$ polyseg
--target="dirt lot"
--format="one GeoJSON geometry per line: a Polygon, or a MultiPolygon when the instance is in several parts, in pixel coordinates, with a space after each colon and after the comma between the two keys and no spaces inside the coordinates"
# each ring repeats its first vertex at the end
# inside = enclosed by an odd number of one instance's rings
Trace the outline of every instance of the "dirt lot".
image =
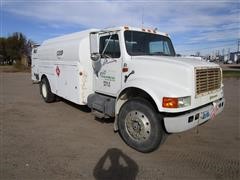
{"type": "Polygon", "coordinates": [[[199,127],[198,131],[195,129],[179,134],[170,135],[164,144],[155,152],[148,154],[143,154],[135,151],[127,146],[122,140],[118,134],[113,132],[113,122],[95,120],[93,116],[86,108],[76,106],[65,101],[61,101],[51,104],[44,103],[40,96],[38,85],[31,82],[29,73],[0,73],[0,92],[0,179],[58,179],[121,179],[125,180],[130,179],[222,179],[239,179],[240,157],[239,151],[240,149],[240,117],[240,95],[239,91],[240,87],[240,79],[225,79],[225,94],[227,102],[224,112],[215,119],[199,127]]]}

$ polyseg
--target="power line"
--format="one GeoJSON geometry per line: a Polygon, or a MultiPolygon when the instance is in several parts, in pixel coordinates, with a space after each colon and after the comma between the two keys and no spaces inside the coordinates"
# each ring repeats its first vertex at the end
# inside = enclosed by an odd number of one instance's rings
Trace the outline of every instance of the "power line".
{"type": "MultiPolygon", "coordinates": [[[[208,41],[207,43],[230,43],[231,41],[231,43],[235,42],[235,39],[231,39],[229,40],[222,40],[208,41]]],[[[197,44],[197,45],[201,42],[197,41],[195,42],[187,42],[183,43],[185,42],[177,43],[173,43],[176,45],[187,45],[191,46],[197,44]]],[[[207,42],[204,40],[201,41],[205,43],[207,42]]]]}
{"type": "MultiPolygon", "coordinates": [[[[210,49],[218,48],[228,46],[235,45],[235,43],[230,43],[232,44],[226,44],[219,46],[214,46],[202,48],[198,48],[185,50],[181,50],[184,52],[192,51],[196,51],[197,49],[197,51],[201,50],[210,49]]],[[[240,40],[239,43],[238,48],[240,44],[240,40]]]]}

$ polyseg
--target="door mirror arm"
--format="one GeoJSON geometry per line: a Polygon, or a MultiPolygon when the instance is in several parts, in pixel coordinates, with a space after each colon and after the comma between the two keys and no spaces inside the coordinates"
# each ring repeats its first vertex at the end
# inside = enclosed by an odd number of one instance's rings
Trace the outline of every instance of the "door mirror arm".
{"type": "Polygon", "coordinates": [[[91,58],[93,61],[97,61],[100,60],[101,56],[99,53],[91,53],[91,58]]]}

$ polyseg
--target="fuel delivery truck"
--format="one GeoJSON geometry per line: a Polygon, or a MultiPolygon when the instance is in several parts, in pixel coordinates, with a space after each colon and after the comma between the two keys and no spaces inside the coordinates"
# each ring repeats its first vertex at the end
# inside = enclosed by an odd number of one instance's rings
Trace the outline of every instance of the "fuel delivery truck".
{"type": "Polygon", "coordinates": [[[222,72],[221,68],[216,64],[189,58],[176,57],[175,51],[169,35],[155,30],[130,27],[126,26],[101,30],[97,29],[92,29],[58,37],[44,41],[39,47],[33,48],[32,53],[32,80],[40,83],[40,93],[45,102],[50,103],[56,101],[56,95],[79,105],[87,105],[97,118],[114,118],[114,130],[119,132],[126,144],[138,151],[143,152],[150,152],[156,150],[166,134],[177,133],[185,131],[204,123],[210,120],[223,111],[225,102],[223,93],[222,72]]]}

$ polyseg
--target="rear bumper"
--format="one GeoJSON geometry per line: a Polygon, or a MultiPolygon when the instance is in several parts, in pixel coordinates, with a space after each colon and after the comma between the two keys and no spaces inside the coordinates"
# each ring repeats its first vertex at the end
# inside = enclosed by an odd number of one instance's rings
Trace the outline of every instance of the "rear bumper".
{"type": "Polygon", "coordinates": [[[223,111],[225,103],[225,99],[223,98],[220,99],[206,106],[199,109],[194,110],[182,115],[171,117],[165,117],[164,120],[165,127],[168,133],[176,133],[185,131],[205,122],[209,120],[214,118],[217,115],[223,111]]]}

